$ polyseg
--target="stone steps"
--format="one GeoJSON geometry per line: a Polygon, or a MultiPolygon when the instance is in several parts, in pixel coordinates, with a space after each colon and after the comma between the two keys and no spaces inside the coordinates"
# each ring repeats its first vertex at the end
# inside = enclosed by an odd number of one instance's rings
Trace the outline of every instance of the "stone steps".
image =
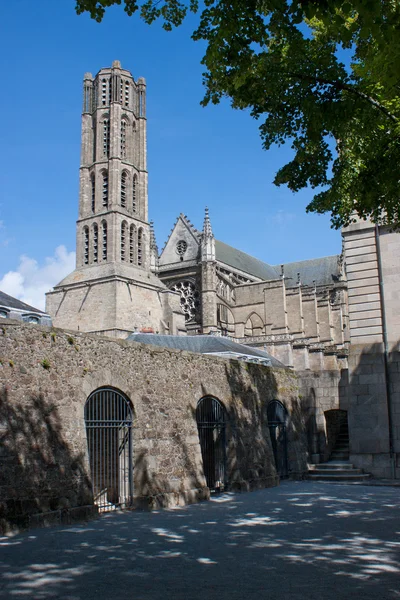
{"type": "Polygon", "coordinates": [[[365,474],[362,470],[357,468],[351,463],[347,461],[327,461],[329,462],[310,466],[308,473],[308,480],[327,481],[364,481],[370,478],[370,474],[365,474]]]}

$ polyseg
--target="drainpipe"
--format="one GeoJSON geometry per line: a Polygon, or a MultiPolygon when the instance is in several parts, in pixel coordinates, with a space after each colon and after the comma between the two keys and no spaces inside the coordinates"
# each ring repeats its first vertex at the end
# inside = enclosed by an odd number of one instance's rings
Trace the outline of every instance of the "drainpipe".
{"type": "Polygon", "coordinates": [[[396,479],[395,456],[393,438],[394,440],[393,431],[392,404],[392,400],[390,382],[389,357],[389,346],[387,333],[386,314],[384,296],[384,290],[383,275],[381,255],[380,238],[379,227],[376,223],[375,228],[375,236],[379,284],[380,294],[380,301],[382,320],[382,328],[384,348],[384,366],[385,374],[386,394],[388,417],[389,449],[390,456],[391,474],[393,479],[396,479]]]}

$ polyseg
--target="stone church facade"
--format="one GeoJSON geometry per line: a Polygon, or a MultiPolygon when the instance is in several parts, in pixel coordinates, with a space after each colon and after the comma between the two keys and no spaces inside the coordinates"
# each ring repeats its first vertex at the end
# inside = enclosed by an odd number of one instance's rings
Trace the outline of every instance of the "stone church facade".
{"type": "Polygon", "coordinates": [[[212,334],[228,336],[243,343],[260,346],[288,366],[300,369],[336,369],[345,364],[348,350],[346,286],[341,256],[334,256],[277,266],[267,264],[215,239],[207,210],[202,231],[198,231],[182,213],[159,257],[153,227],[148,221],[146,117],[146,85],[143,77],[137,80],[115,60],[111,68],[101,69],[95,77],[88,73],[84,75],[79,210],[76,238],[76,269],[47,294],[47,311],[52,317],[55,326],[123,338],[134,332],[148,332],[179,335],[212,334]]]}
{"type": "MultiPolygon", "coordinates": [[[[85,74],[80,179],[79,217],[77,223],[77,268],[47,294],[47,309],[55,327],[125,339],[134,332],[180,335],[208,334],[226,336],[236,341],[263,349],[297,373],[331,374],[341,384],[324,395],[331,400],[331,409],[340,409],[348,415],[351,461],[377,475],[400,476],[400,271],[399,266],[400,234],[385,227],[378,227],[366,222],[356,222],[343,231],[343,254],[281,265],[270,265],[215,239],[207,209],[202,230],[196,229],[184,214],[179,216],[162,252],[158,253],[153,227],[148,221],[146,146],[146,85],[143,77],[136,80],[116,60],[111,68],[101,69],[96,76],[85,74]]],[[[326,434],[326,415],[319,411],[312,437],[326,434]]],[[[316,456],[324,454],[316,448],[310,453],[316,456]]]]}

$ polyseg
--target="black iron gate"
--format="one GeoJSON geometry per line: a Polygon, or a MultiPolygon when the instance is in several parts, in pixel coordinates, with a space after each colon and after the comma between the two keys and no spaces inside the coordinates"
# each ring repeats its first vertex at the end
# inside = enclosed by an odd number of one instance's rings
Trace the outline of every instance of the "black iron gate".
{"type": "Polygon", "coordinates": [[[129,400],[119,392],[110,388],[101,388],[92,393],[87,400],[85,406],[85,419],[90,466],[94,500],[100,511],[113,510],[118,507],[125,507],[131,505],[132,495],[132,410],[129,400]]]}
{"type": "Polygon", "coordinates": [[[196,417],[203,462],[203,466],[207,484],[210,490],[215,491],[222,491],[226,485],[226,411],[222,404],[215,398],[208,396],[198,401],[196,412],[196,417]]]}
{"type": "Polygon", "coordinates": [[[272,400],[268,405],[267,410],[268,423],[275,462],[277,472],[281,479],[288,477],[287,439],[286,431],[287,421],[287,413],[286,409],[282,403],[276,400],[272,400]]]}

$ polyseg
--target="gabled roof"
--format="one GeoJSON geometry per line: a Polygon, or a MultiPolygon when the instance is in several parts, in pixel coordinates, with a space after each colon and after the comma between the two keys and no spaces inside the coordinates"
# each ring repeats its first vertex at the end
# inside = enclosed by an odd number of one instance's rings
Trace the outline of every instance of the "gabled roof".
{"type": "Polygon", "coordinates": [[[208,335],[182,336],[154,334],[143,334],[139,333],[128,336],[127,341],[138,342],[167,348],[176,349],[203,354],[216,354],[222,356],[229,353],[231,359],[233,353],[238,358],[252,357],[262,359],[268,361],[274,367],[286,368],[283,364],[265,351],[252,347],[237,343],[227,337],[208,335]]]}
{"type": "Polygon", "coordinates": [[[196,229],[187,216],[182,213],[180,213],[175,222],[165,243],[163,248],[162,248],[160,256],[161,256],[169,241],[172,235],[177,227],[180,220],[181,220],[196,241],[198,242],[200,241],[201,233],[200,231],[196,229]]]}
{"type": "Polygon", "coordinates": [[[42,314],[47,314],[42,311],[31,306],[9,295],[1,291],[0,292],[0,305],[6,307],[28,312],[32,312],[42,314]]]}
{"type": "MultiPolygon", "coordinates": [[[[324,257],[284,264],[284,274],[287,287],[294,287],[297,283],[297,274],[300,273],[300,280],[302,285],[313,285],[315,280],[315,285],[331,285],[340,275],[339,259],[338,255],[324,257]]],[[[275,268],[280,270],[280,266],[275,266],[275,268]]]]}
{"type": "Polygon", "coordinates": [[[216,258],[217,260],[241,271],[243,271],[263,280],[279,279],[280,268],[277,272],[274,267],[220,241],[215,240],[216,258]]]}

